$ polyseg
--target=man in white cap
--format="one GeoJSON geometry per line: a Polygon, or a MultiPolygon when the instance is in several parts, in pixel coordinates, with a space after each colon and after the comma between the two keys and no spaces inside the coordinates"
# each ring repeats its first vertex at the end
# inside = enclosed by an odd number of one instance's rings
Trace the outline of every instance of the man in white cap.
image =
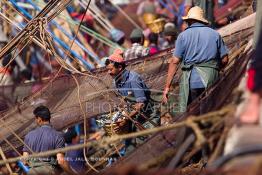
{"type": "Polygon", "coordinates": [[[182,63],[182,75],[180,84],[179,107],[178,112],[185,112],[188,104],[198,97],[204,90],[212,85],[218,79],[219,73],[220,68],[225,66],[228,62],[228,50],[224,43],[222,38],[219,33],[207,26],[208,22],[204,17],[204,12],[200,7],[196,6],[196,7],[191,8],[187,16],[182,18],[187,22],[189,27],[183,32],[177,38],[175,50],[173,56],[170,60],[166,84],[165,89],[163,93],[163,102],[167,102],[167,95],[175,73],[177,69],[180,62],[182,63]]]}

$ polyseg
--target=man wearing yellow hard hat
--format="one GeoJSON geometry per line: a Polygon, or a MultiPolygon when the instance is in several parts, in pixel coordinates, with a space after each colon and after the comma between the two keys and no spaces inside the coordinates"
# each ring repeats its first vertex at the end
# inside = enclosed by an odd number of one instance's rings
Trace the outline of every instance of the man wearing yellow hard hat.
{"type": "Polygon", "coordinates": [[[186,111],[187,105],[199,96],[204,90],[212,85],[218,78],[219,74],[219,70],[223,67],[228,63],[228,50],[224,43],[222,38],[217,31],[213,30],[208,26],[209,22],[205,19],[203,10],[200,7],[196,6],[191,8],[187,16],[183,17],[183,20],[188,23],[188,28],[184,32],[180,33],[177,39],[175,48],[173,56],[170,60],[168,72],[165,89],[163,93],[163,102],[167,102],[167,97],[170,87],[172,83],[173,77],[178,67],[178,64],[181,63],[182,75],[180,83],[179,106],[178,113],[186,111]]]}

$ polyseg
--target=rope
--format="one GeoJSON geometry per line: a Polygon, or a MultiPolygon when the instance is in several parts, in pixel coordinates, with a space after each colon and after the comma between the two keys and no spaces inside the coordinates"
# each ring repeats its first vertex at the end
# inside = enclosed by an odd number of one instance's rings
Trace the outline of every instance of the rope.
{"type": "MultiPolygon", "coordinates": [[[[91,8],[90,6],[89,12],[97,21],[101,26],[102,26],[109,32],[113,29],[108,26],[107,25],[104,21],[104,20],[100,18],[102,17],[97,14],[100,14],[94,11],[96,10],[91,9],[91,8]]],[[[84,8],[85,6],[83,2],[79,1],[78,1],[80,5],[84,8]]]]}
{"type": "MultiPolygon", "coordinates": [[[[77,71],[73,66],[66,64],[64,60],[55,53],[55,49],[53,47],[52,48],[53,44],[49,44],[53,42],[49,42],[48,46],[49,46],[50,50],[49,51],[46,47],[45,41],[44,40],[44,44],[42,44],[34,38],[34,40],[38,45],[54,55],[55,57],[57,62],[61,65],[62,65],[63,68],[71,72],[72,72],[76,71],[74,72],[81,73],[77,71]],[[68,68],[68,66],[70,67],[72,68],[68,68]]],[[[17,29],[21,30],[21,28],[19,26],[15,25],[14,23],[1,13],[0,14],[3,18],[4,17],[5,20],[8,20],[9,23],[13,24],[17,27],[17,29]]],[[[74,60],[74,58],[70,56],[72,55],[66,55],[68,56],[74,60]]],[[[63,49],[64,53],[66,53],[66,54],[68,53],[64,50],[63,49]]],[[[46,36],[45,38],[47,38],[46,36]]]]}
{"type": "MultiPolygon", "coordinates": [[[[18,138],[18,140],[22,142],[25,146],[27,146],[30,151],[33,153],[33,152],[30,147],[28,147],[23,141],[12,129],[7,126],[6,126],[5,122],[1,119],[0,121],[2,122],[5,127],[7,127],[7,129],[9,129],[12,133],[14,135],[18,138]]],[[[45,28],[41,25],[40,26],[40,36],[42,40],[45,40],[45,37],[42,33],[41,35],[41,31],[45,28]]],[[[34,20],[30,23],[32,24],[36,21],[37,21],[39,20],[34,20]]],[[[31,36],[29,41],[28,39],[27,43],[30,42],[31,38],[32,39],[31,36]]],[[[23,50],[23,49],[27,44],[25,45],[24,46],[21,50],[23,50]]],[[[29,32],[33,33],[32,32],[32,31],[29,30],[29,32]]],[[[41,21],[40,19],[40,23],[45,24],[41,22],[41,21]]],[[[12,60],[8,63],[9,64],[10,64],[12,60]]],[[[27,28],[30,28],[30,24],[29,27],[27,28]]],[[[20,43],[22,42],[21,40],[20,43]]]]}
{"type": "MultiPolygon", "coordinates": [[[[78,40],[75,40],[75,42],[82,50],[93,58],[94,58],[97,63],[97,64],[101,65],[101,60],[96,56],[98,55],[95,55],[81,44],[78,40]]],[[[70,40],[73,40],[73,37],[62,27],[55,21],[51,21],[51,24],[55,25],[58,29],[64,33],[70,40]]],[[[40,11],[40,8],[34,3],[30,0],[26,0],[34,7],[35,10],[40,11]]]]}
{"type": "MultiPolygon", "coordinates": [[[[120,46],[116,43],[113,42],[107,38],[92,30],[84,26],[81,26],[81,30],[82,32],[87,34],[98,40],[103,43],[110,47],[115,48],[119,48],[120,46]]],[[[79,23],[79,22],[72,20],[71,17],[67,17],[63,15],[59,15],[58,17],[62,19],[75,26],[80,24],[79,23]]],[[[39,4],[43,5],[44,4],[39,1],[41,0],[34,0],[39,4]]]]}
{"type": "MultiPolygon", "coordinates": [[[[61,40],[52,33],[50,33],[52,37],[53,39],[54,37],[54,40],[64,48],[69,51],[70,51],[71,54],[78,59],[85,65],[88,70],[92,69],[95,67],[83,59],[80,55],[75,52],[76,51],[71,50],[71,47],[69,47],[61,40]]],[[[16,2],[12,0],[9,1],[22,12],[27,18],[32,19],[32,17],[26,10],[21,7],[17,6],[16,2]]]]}
{"type": "MultiPolygon", "coordinates": [[[[97,6],[93,0],[91,4],[90,10],[93,10],[96,14],[97,15],[98,15],[101,20],[110,28],[113,29],[114,27],[112,24],[104,14],[97,6]]],[[[82,2],[85,3],[87,2],[82,2]]]]}
{"type": "MultiPolygon", "coordinates": [[[[21,28],[14,23],[15,22],[11,20],[3,14],[1,12],[0,15],[4,18],[2,19],[6,20],[11,24],[15,25],[17,29],[21,30],[21,28]]],[[[77,72],[83,75],[86,75],[90,77],[98,79],[99,81],[103,81],[102,80],[95,76],[92,76],[88,74],[85,73],[77,72]]],[[[35,39],[34,37],[34,41],[37,42],[37,43],[40,47],[45,48],[42,44],[35,40],[35,39]]],[[[50,52],[52,51],[48,50],[46,50],[50,52]]],[[[62,70],[60,69],[61,70],[57,72],[59,72],[62,70]]],[[[58,59],[57,61],[59,61],[58,59]]]]}
{"type": "MultiPolygon", "coordinates": [[[[26,30],[25,30],[21,32],[15,37],[4,47],[0,53],[1,56],[0,57],[1,57],[5,56],[3,55],[10,52],[10,50],[12,50],[15,45],[22,39],[22,37],[26,35],[26,30]]],[[[56,5],[57,1],[53,1],[54,5],[49,2],[45,8],[34,18],[37,18],[42,17],[46,15],[45,12],[49,10],[49,11],[52,9],[47,9],[51,7],[51,8],[56,5]]],[[[10,1],[14,2],[13,0],[10,1]]],[[[30,25],[29,23],[28,25],[30,25]]]]}
{"type": "MultiPolygon", "coordinates": [[[[41,40],[45,43],[46,39],[45,35],[43,33],[44,29],[43,25],[47,23],[42,23],[42,21],[40,21],[40,36],[41,40]]],[[[72,43],[71,48],[73,44],[74,43],[72,43]]],[[[45,47],[48,48],[48,46],[45,47]]],[[[14,132],[13,134],[15,134],[14,132]]],[[[45,19],[45,21],[46,21],[46,20],[45,19]]],[[[78,31],[79,31],[79,30],[78,29],[78,31]]],[[[50,48],[50,47],[49,46],[49,48],[50,48]]],[[[20,138],[19,139],[20,141],[20,138]]],[[[22,143],[23,143],[23,142],[22,141],[22,143]]]]}
{"type": "MultiPolygon", "coordinates": [[[[72,75],[73,79],[74,79],[77,86],[78,98],[80,109],[84,117],[84,143],[87,143],[87,128],[86,124],[87,126],[86,113],[84,111],[81,101],[80,96],[80,88],[78,80],[76,79],[74,75],[72,75]]],[[[84,153],[84,157],[86,162],[89,167],[97,173],[99,172],[96,168],[91,165],[88,160],[86,154],[86,150],[84,147],[83,151],[84,153]]]]}
{"type": "MultiPolygon", "coordinates": [[[[16,20],[14,19],[12,20],[10,19],[2,13],[0,11],[0,17],[6,21],[10,24],[16,27],[17,30],[21,30],[23,29],[14,22],[16,20]]],[[[33,41],[39,46],[44,49],[45,49],[44,45],[42,45],[39,41],[34,38],[33,37],[33,41]]],[[[48,49],[47,52],[50,52],[48,49]]],[[[0,9],[2,9],[1,6],[0,9]]]]}
{"type": "MultiPolygon", "coordinates": [[[[82,104],[80,98],[80,89],[79,84],[77,80],[74,76],[73,74],[72,76],[76,83],[78,90],[78,97],[80,108],[83,113],[84,117],[84,143],[86,143],[87,139],[87,128],[86,124],[87,124],[85,112],[84,112],[82,104]]],[[[90,5],[91,1],[92,0],[89,0],[89,2],[82,17],[79,27],[78,26],[77,32],[75,36],[75,38],[76,38],[81,26],[88,9],[90,5]]],[[[88,166],[96,172],[98,173],[99,171],[92,166],[89,162],[87,158],[86,151],[86,149],[83,149],[84,153],[84,157],[86,162],[88,166]]],[[[73,40],[71,44],[71,48],[72,47],[74,40],[73,40]]]]}
{"type": "MultiPolygon", "coordinates": [[[[103,147],[108,144],[127,139],[130,139],[138,137],[145,136],[152,134],[161,132],[175,129],[180,128],[185,126],[189,126],[190,128],[190,123],[193,122],[201,122],[206,121],[204,122],[212,121],[216,120],[216,119],[226,115],[234,110],[234,106],[228,106],[221,109],[221,110],[202,115],[197,117],[193,116],[189,116],[190,119],[176,123],[165,126],[163,126],[156,128],[149,129],[133,133],[126,134],[124,135],[116,135],[112,137],[106,138],[102,140],[71,146],[64,148],[48,151],[30,155],[26,158],[33,158],[44,157],[54,155],[58,153],[63,153],[72,150],[76,150],[81,149],[92,146],[96,146],[103,147]]],[[[15,157],[17,158],[12,158],[8,159],[5,161],[0,161],[0,165],[4,165],[6,163],[10,163],[15,162],[24,158],[25,157],[15,157]]]]}
{"type": "MultiPolygon", "coordinates": [[[[17,58],[22,51],[30,41],[30,40],[25,44],[24,45],[17,54],[17,50],[19,48],[17,48],[19,44],[24,42],[26,39],[20,41],[15,49],[16,49],[15,51],[16,57],[14,54],[12,57],[7,64],[7,65],[4,66],[5,69],[6,67],[6,69],[3,76],[2,77],[0,81],[1,83],[2,81],[3,80],[8,68],[13,61],[17,58]]],[[[34,30],[30,32],[36,31],[34,30]]]]}
{"type": "MultiPolygon", "coordinates": [[[[77,70],[73,68],[73,70],[71,69],[68,69],[66,65],[65,67],[66,63],[63,64],[63,60],[62,62],[57,59],[58,62],[64,65],[63,66],[63,67],[68,70],[71,71],[73,71],[74,69],[74,71],[77,70]]],[[[38,45],[43,48],[46,49],[46,47],[44,45],[46,44],[43,45],[38,42],[37,43],[38,45]]],[[[53,48],[53,54],[57,57],[58,57],[57,53],[56,55],[53,48]]],[[[70,56],[70,58],[74,59],[74,58],[70,56]]],[[[50,49],[49,51],[51,52],[50,49]]],[[[64,52],[67,54],[65,51],[64,52]]],[[[9,19],[9,21],[10,21],[10,20],[9,19]]],[[[17,26],[17,25],[16,24],[16,26],[17,26]]],[[[20,28],[20,30],[21,30],[21,29],[20,28]]],[[[62,49],[63,51],[63,48],[62,49]]],[[[48,51],[48,50],[47,49],[47,51],[48,51]]],[[[72,66],[71,65],[71,67],[72,67],[72,66]]]]}

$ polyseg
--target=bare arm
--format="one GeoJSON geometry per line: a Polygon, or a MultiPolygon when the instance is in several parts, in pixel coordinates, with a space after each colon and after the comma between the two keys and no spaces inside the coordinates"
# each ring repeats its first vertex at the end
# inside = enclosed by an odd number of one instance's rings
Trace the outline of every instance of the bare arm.
{"type": "Polygon", "coordinates": [[[129,118],[130,116],[132,118],[140,112],[144,106],[144,103],[137,103],[134,105],[134,110],[129,114],[129,118]]]}
{"type": "MultiPolygon", "coordinates": [[[[133,109],[130,113],[126,112],[127,117],[126,115],[126,117],[131,120],[133,120],[133,119],[136,115],[140,113],[140,112],[144,106],[144,103],[136,103],[133,107],[133,109]]],[[[126,124],[127,120],[121,120],[123,121],[119,123],[117,127],[116,125],[114,128],[114,132],[117,133],[120,129],[120,128],[126,124]]]]}
{"type": "Polygon", "coordinates": [[[180,62],[179,58],[175,57],[172,57],[170,60],[168,71],[166,82],[165,88],[163,94],[163,102],[166,103],[167,101],[167,95],[169,91],[173,78],[177,70],[179,62],[180,62]]]}
{"type": "Polygon", "coordinates": [[[168,88],[169,89],[171,85],[173,78],[177,69],[177,65],[178,65],[180,61],[179,58],[175,57],[173,57],[170,59],[170,63],[169,64],[167,77],[166,84],[165,88],[168,88]]]}
{"type": "Polygon", "coordinates": [[[23,155],[25,159],[23,160],[22,161],[24,165],[27,165],[28,163],[26,159],[29,155],[29,153],[27,152],[23,152],[23,155]]]}
{"type": "Polygon", "coordinates": [[[25,157],[29,156],[29,153],[27,152],[23,152],[23,156],[25,157]]]}

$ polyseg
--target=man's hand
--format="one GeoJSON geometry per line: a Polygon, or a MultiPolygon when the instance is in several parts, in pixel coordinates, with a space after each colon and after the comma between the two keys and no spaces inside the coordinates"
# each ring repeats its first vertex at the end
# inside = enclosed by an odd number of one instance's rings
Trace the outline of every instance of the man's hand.
{"type": "Polygon", "coordinates": [[[135,110],[139,112],[140,111],[141,111],[144,106],[144,103],[135,103],[137,104],[133,105],[134,109],[135,110]]]}
{"type": "Polygon", "coordinates": [[[140,113],[143,108],[145,104],[143,103],[137,103],[133,105],[132,108],[133,108],[131,112],[129,113],[127,117],[129,118],[129,119],[134,117],[139,113],[140,113]]]}
{"type": "Polygon", "coordinates": [[[58,163],[60,166],[66,173],[74,175],[78,173],[76,173],[74,172],[69,165],[68,161],[66,160],[63,153],[57,153],[56,157],[57,156],[58,163]]]}
{"type": "Polygon", "coordinates": [[[119,132],[123,126],[127,123],[127,120],[125,119],[120,119],[122,120],[115,123],[118,125],[113,128],[114,132],[115,133],[119,133],[119,132]]]}
{"type": "Polygon", "coordinates": [[[163,104],[167,104],[168,100],[168,96],[169,88],[165,88],[164,92],[163,90],[162,102],[163,104]]]}
{"type": "Polygon", "coordinates": [[[222,62],[222,68],[224,69],[227,65],[229,61],[228,55],[225,55],[222,59],[221,64],[222,62]]]}
{"type": "Polygon", "coordinates": [[[24,160],[23,158],[22,162],[24,165],[28,165],[27,156],[28,158],[29,154],[28,152],[23,152],[24,160]]]}
{"type": "Polygon", "coordinates": [[[90,141],[95,140],[100,140],[103,136],[105,133],[104,131],[97,131],[96,133],[92,134],[88,140],[90,141]]]}

